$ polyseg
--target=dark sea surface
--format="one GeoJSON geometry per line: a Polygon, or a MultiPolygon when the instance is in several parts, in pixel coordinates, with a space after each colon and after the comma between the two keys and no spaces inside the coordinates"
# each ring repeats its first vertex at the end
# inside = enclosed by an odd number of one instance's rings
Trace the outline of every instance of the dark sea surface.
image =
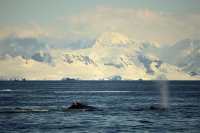
{"type": "Polygon", "coordinates": [[[160,90],[161,84],[157,82],[147,81],[73,81],[69,80],[69,81],[9,81],[0,81],[0,133],[66,133],[70,132],[79,133],[83,133],[87,132],[92,133],[116,133],[120,132],[125,133],[129,133],[136,132],[141,133],[145,132],[160,133],[184,133],[200,133],[200,81],[169,81],[164,83],[169,89],[169,108],[166,110],[150,110],[151,105],[160,105],[160,90]],[[78,100],[83,103],[98,108],[98,110],[93,111],[71,110],[63,110],[71,105],[74,100],[78,100]]]}

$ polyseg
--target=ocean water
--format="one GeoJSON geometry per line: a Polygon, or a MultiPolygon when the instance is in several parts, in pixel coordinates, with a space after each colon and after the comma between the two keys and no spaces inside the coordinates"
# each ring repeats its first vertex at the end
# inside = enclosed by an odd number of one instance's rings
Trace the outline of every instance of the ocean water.
{"type": "Polygon", "coordinates": [[[72,81],[68,81],[9,81],[11,82],[3,81],[0,82],[0,133],[72,133],[83,133],[87,132],[92,133],[116,133],[120,132],[125,133],[130,133],[134,132],[143,133],[169,133],[173,132],[176,133],[200,133],[200,81],[171,81],[167,82],[168,92],[169,108],[166,110],[151,110],[150,106],[157,104],[160,104],[160,87],[157,82],[149,81],[72,81]],[[63,111],[63,109],[69,107],[74,100],[78,100],[83,103],[96,107],[99,110],[93,111],[83,111],[79,110],[69,111],[63,111]],[[28,109],[28,111],[16,112],[15,111],[21,109],[28,109]]]}

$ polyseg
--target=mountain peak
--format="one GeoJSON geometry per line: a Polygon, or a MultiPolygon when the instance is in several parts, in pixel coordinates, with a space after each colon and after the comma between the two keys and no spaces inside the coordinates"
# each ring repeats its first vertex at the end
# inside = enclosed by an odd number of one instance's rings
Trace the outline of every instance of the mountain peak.
{"type": "Polygon", "coordinates": [[[130,43],[130,41],[128,37],[127,36],[117,32],[106,32],[102,34],[97,38],[96,43],[96,45],[107,46],[112,46],[110,47],[115,46],[124,46],[130,43]]]}

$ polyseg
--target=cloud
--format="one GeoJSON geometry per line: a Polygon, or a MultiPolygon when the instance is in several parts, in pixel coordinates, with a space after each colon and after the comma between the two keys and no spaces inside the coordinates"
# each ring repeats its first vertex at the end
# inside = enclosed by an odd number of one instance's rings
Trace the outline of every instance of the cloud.
{"type": "Polygon", "coordinates": [[[187,38],[191,38],[200,39],[200,31],[198,30],[200,27],[200,14],[175,14],[163,12],[154,11],[146,9],[142,9],[138,10],[126,8],[101,7],[100,7],[84,11],[79,14],[71,16],[61,20],[61,21],[65,21],[67,25],[70,25],[72,32],[84,35],[95,36],[103,32],[108,31],[115,31],[124,33],[135,38],[135,39],[142,40],[155,41],[161,43],[172,43],[178,40],[187,38]]]}
{"type": "MultiPolygon", "coordinates": [[[[56,45],[60,42],[66,42],[70,39],[70,42],[80,40],[86,38],[90,40],[95,38],[99,35],[105,32],[120,32],[129,36],[137,40],[141,40],[155,42],[163,44],[172,44],[179,40],[182,40],[186,38],[195,39],[200,39],[200,31],[197,29],[200,29],[200,13],[182,13],[180,14],[176,13],[162,12],[145,9],[120,8],[114,7],[98,6],[98,7],[85,10],[79,13],[75,13],[70,15],[58,17],[58,18],[48,24],[44,26],[41,25],[36,22],[31,23],[26,25],[15,27],[4,28],[0,30],[0,37],[2,38],[11,34],[12,33],[20,37],[30,37],[41,38],[52,41],[56,45]]],[[[69,45],[67,43],[63,45],[69,45]]]]}
{"type": "Polygon", "coordinates": [[[42,37],[46,37],[50,36],[51,31],[50,33],[49,29],[46,29],[42,28],[39,24],[35,23],[31,23],[27,24],[15,26],[3,27],[0,27],[1,28],[0,33],[0,38],[4,38],[6,37],[14,34],[16,36],[21,38],[32,37],[37,38],[42,37]]]}
{"type": "Polygon", "coordinates": [[[14,35],[10,35],[0,40],[0,56],[2,57],[6,57],[4,56],[8,55],[13,57],[20,56],[24,57],[29,58],[37,52],[42,51],[47,51],[48,49],[48,45],[47,45],[36,38],[32,37],[19,37],[13,34],[14,35]]]}

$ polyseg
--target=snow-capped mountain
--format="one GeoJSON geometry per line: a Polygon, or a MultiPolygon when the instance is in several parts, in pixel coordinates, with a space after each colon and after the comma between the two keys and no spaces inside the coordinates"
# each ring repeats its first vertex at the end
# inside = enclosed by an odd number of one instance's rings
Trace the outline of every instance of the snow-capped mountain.
{"type": "Polygon", "coordinates": [[[144,79],[156,79],[161,75],[168,79],[197,79],[196,77],[192,77],[181,69],[176,66],[172,64],[171,65],[161,60],[157,54],[150,52],[152,50],[161,48],[160,46],[150,43],[139,42],[129,38],[125,35],[119,33],[113,32],[106,32],[96,38],[93,45],[91,47],[82,49],[74,50],[52,49],[48,51],[48,54],[36,53],[31,57],[33,58],[25,59],[18,56],[13,58],[5,59],[0,59],[0,68],[6,68],[8,69],[0,72],[0,76],[10,78],[6,76],[8,75],[15,77],[19,76],[27,79],[62,79],[65,77],[83,79],[92,79],[96,80],[100,79],[111,80],[122,80],[120,79],[128,80],[135,79],[133,80],[144,79]],[[50,60],[55,65],[44,63],[50,60]]]}
{"type": "Polygon", "coordinates": [[[164,61],[170,64],[171,64],[175,65],[191,75],[194,76],[200,75],[200,40],[196,40],[186,39],[181,41],[180,41],[175,44],[171,46],[168,46],[164,47],[160,50],[159,57],[164,61]]]}

